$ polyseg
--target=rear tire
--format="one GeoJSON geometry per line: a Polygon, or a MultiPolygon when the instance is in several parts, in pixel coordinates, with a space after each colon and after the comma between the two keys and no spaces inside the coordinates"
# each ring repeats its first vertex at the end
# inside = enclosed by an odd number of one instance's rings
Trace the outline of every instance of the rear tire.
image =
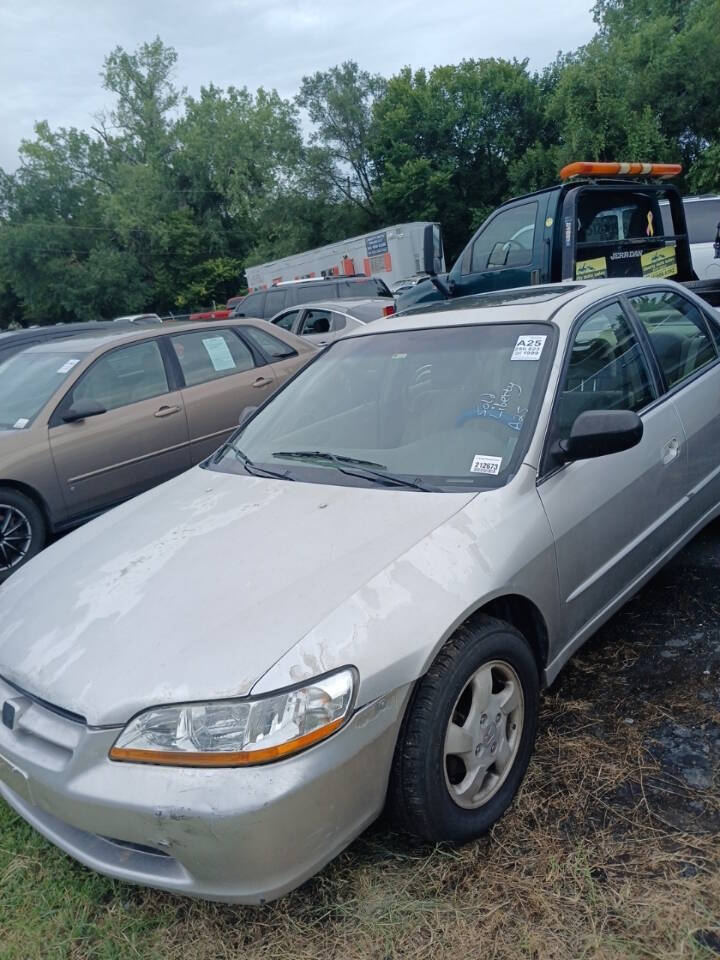
{"type": "Polygon", "coordinates": [[[401,828],[429,841],[467,842],[485,833],[508,808],[522,781],[534,747],[539,704],[539,680],[537,664],[528,643],[520,633],[505,622],[483,615],[470,626],[462,626],[445,644],[423,678],[417,683],[405,716],[396,747],[388,798],[389,812],[401,828]]]}
{"type": "Polygon", "coordinates": [[[45,544],[47,536],[47,526],[41,510],[27,495],[10,487],[0,487],[0,583],[23,565],[40,551],[45,544]]]}

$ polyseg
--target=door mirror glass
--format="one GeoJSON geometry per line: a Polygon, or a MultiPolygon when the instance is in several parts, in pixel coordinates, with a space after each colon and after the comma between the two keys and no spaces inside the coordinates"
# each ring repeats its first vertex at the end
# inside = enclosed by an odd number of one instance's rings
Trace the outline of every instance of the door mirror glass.
{"type": "Polygon", "coordinates": [[[62,416],[63,421],[68,423],[80,421],[88,418],[106,413],[106,409],[98,400],[89,399],[80,399],[73,403],[62,416]]]}
{"type": "Polygon", "coordinates": [[[594,458],[623,451],[639,444],[643,434],[643,423],[636,412],[628,410],[589,410],[580,414],[573,423],[569,438],[559,443],[564,459],[570,461],[594,458]]]}

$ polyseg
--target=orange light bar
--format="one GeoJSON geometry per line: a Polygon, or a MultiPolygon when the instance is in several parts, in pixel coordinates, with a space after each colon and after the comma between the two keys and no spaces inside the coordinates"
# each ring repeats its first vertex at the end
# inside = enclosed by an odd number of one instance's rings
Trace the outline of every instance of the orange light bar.
{"type": "Polygon", "coordinates": [[[155,751],[139,749],[113,747],[109,754],[110,760],[173,766],[196,767],[232,767],[245,766],[271,762],[300,751],[327,738],[342,726],[346,718],[341,717],[309,733],[275,746],[248,751],[226,752],[155,751]]]}
{"type": "Polygon", "coordinates": [[[647,176],[663,179],[669,178],[679,175],[682,171],[682,164],[644,163],[592,162],[574,162],[563,167],[559,174],[561,181],[581,176],[600,177],[624,177],[647,176]]]}

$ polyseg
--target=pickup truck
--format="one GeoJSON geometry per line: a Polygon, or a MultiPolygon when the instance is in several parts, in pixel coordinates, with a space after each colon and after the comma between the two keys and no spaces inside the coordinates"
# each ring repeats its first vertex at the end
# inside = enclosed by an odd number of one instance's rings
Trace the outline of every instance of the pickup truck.
{"type": "Polygon", "coordinates": [[[398,313],[419,304],[523,286],[569,280],[641,276],[673,279],[686,285],[713,306],[720,306],[720,279],[699,280],[693,268],[683,201],[677,189],[666,181],[683,169],[675,164],[579,163],[569,164],[560,171],[560,184],[509,200],[494,211],[473,236],[447,275],[437,272],[442,259],[442,238],[437,224],[427,225],[423,248],[423,265],[428,278],[396,296],[398,313]]]}

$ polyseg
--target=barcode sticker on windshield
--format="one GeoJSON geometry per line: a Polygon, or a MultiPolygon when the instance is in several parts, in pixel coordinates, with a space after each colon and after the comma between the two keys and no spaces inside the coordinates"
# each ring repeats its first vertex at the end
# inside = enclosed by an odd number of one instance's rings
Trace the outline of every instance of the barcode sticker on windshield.
{"type": "Polygon", "coordinates": [[[13,424],[13,429],[24,429],[27,425],[29,423],[29,419],[25,418],[20,418],[13,424]]]}
{"type": "Polygon", "coordinates": [[[56,372],[59,374],[64,374],[69,372],[76,365],[80,362],[79,359],[74,358],[69,360],[59,368],[56,372]]]}
{"type": "Polygon", "coordinates": [[[546,335],[538,335],[530,336],[519,336],[511,357],[511,361],[520,360],[538,361],[540,359],[546,339],[546,335]]]}
{"type": "Polygon", "coordinates": [[[470,472],[488,475],[498,475],[502,464],[502,457],[489,456],[483,455],[476,455],[473,460],[470,468],[470,472]]]}

